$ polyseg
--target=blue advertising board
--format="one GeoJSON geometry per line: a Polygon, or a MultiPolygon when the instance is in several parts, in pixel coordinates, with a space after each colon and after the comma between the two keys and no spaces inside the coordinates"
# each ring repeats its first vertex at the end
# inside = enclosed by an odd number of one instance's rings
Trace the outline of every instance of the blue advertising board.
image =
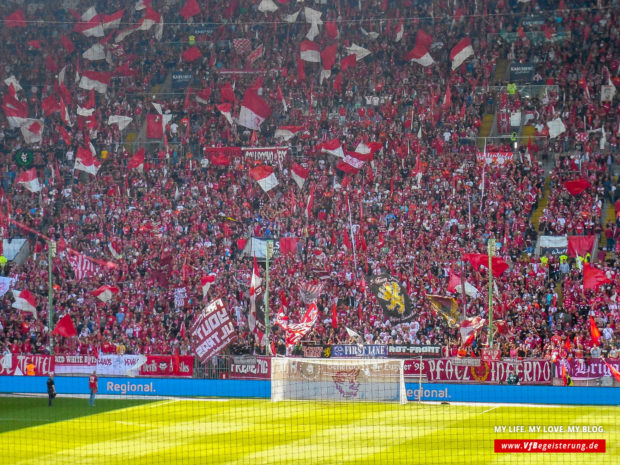
{"type": "Polygon", "coordinates": [[[388,356],[387,345],[362,345],[351,344],[347,345],[332,345],[331,350],[331,357],[340,358],[369,358],[367,357],[384,358],[388,356]]]}
{"type": "MultiPolygon", "coordinates": [[[[620,389],[609,387],[587,387],[525,386],[425,383],[420,386],[414,383],[406,383],[408,401],[427,401],[548,404],[581,405],[620,405],[620,389]]],[[[267,380],[213,380],[161,378],[106,378],[99,378],[99,394],[110,395],[128,395],[194,397],[255,398],[271,398],[271,382],[267,380]]],[[[0,393],[46,393],[46,377],[8,376],[0,376],[0,393]]],[[[65,394],[88,394],[88,377],[69,377],[57,376],[55,380],[57,393],[61,396],[65,394]]]]}

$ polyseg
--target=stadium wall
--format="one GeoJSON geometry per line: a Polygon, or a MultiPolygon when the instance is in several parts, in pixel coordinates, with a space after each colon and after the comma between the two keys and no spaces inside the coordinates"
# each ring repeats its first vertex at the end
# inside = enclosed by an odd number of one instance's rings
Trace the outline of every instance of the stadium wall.
{"type": "MultiPolygon", "coordinates": [[[[422,384],[421,392],[418,384],[406,383],[407,395],[410,401],[480,402],[497,403],[563,404],[568,405],[620,405],[620,397],[617,389],[601,387],[508,386],[504,385],[450,384],[422,384]]],[[[204,397],[270,398],[271,386],[270,381],[256,380],[217,380],[142,378],[106,378],[99,378],[99,394],[108,395],[204,397]]],[[[46,377],[0,376],[0,393],[40,394],[46,392],[46,377]]],[[[57,394],[88,394],[88,377],[55,377],[57,394]]]]}

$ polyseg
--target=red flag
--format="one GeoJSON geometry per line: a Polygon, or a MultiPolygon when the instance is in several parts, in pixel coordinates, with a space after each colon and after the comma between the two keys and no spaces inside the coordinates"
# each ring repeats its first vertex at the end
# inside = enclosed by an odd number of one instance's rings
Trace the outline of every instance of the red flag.
{"type": "Polygon", "coordinates": [[[357,58],[355,54],[351,54],[341,59],[340,63],[341,67],[342,72],[343,71],[350,67],[355,68],[356,66],[357,58]]]}
{"type": "Polygon", "coordinates": [[[184,51],[182,54],[182,59],[187,62],[192,62],[202,57],[200,50],[197,46],[192,46],[184,51]]]}
{"type": "Polygon", "coordinates": [[[568,382],[567,374],[566,372],[566,368],[565,364],[562,364],[562,375],[561,375],[563,382],[563,386],[567,386],[568,382]]]}
{"type": "Polygon", "coordinates": [[[307,222],[309,218],[311,213],[314,196],[314,194],[316,185],[315,183],[312,187],[310,194],[309,194],[306,206],[305,213],[307,222]]]}
{"type": "Polygon", "coordinates": [[[221,98],[223,102],[227,102],[234,103],[235,99],[234,92],[234,90],[231,83],[227,82],[220,88],[220,92],[221,98]]]}
{"type": "Polygon", "coordinates": [[[571,195],[577,195],[590,187],[591,185],[588,180],[581,178],[583,179],[578,179],[564,182],[564,185],[571,195]]]}
{"type": "Polygon", "coordinates": [[[328,36],[329,37],[333,39],[337,39],[339,34],[338,28],[335,22],[333,21],[327,21],[325,25],[325,30],[328,36]]]}
{"type": "Polygon", "coordinates": [[[570,337],[567,336],[564,346],[567,351],[571,351],[571,346],[570,337]]]}
{"type": "Polygon", "coordinates": [[[452,96],[449,84],[448,83],[446,90],[443,102],[442,109],[444,112],[448,112],[451,106],[451,96],[452,96]]]}
{"type": "Polygon", "coordinates": [[[583,268],[583,289],[596,289],[603,284],[613,282],[606,276],[605,272],[601,271],[587,263],[584,263],[583,268]]]}
{"type": "Polygon", "coordinates": [[[454,293],[456,292],[456,288],[462,284],[460,276],[456,273],[450,272],[449,279],[449,281],[447,289],[448,292],[454,293]]]}
{"type": "Polygon", "coordinates": [[[592,253],[595,238],[594,234],[589,236],[568,236],[568,255],[574,257],[580,256],[583,257],[588,253],[592,253]]]}
{"type": "Polygon", "coordinates": [[[590,325],[590,334],[593,341],[595,345],[600,346],[600,339],[601,335],[599,330],[593,317],[591,315],[589,319],[590,325]]]}
{"type": "Polygon", "coordinates": [[[46,117],[60,110],[60,105],[58,101],[53,95],[49,95],[48,97],[44,98],[41,102],[43,113],[46,117]]]}
{"type": "Polygon", "coordinates": [[[180,15],[186,20],[195,15],[200,14],[200,8],[196,1],[197,0],[187,0],[187,1],[184,6],[180,11],[180,15]]]}
{"type": "Polygon", "coordinates": [[[27,27],[27,23],[23,12],[20,8],[13,13],[9,15],[4,18],[5,25],[9,28],[23,28],[27,27]]]}
{"type": "Polygon", "coordinates": [[[56,326],[52,332],[52,335],[57,335],[65,337],[70,337],[77,336],[78,334],[72,321],[69,314],[66,314],[59,320],[56,326]]]}
{"type": "Polygon", "coordinates": [[[346,227],[343,231],[343,244],[348,248],[346,249],[351,250],[352,248],[352,246],[349,235],[346,229],[346,227]]]}
{"type": "MultiPolygon", "coordinates": [[[[489,256],[485,254],[474,254],[470,253],[463,255],[463,259],[470,262],[475,269],[477,269],[481,266],[488,268],[489,264],[489,256]]],[[[492,272],[493,276],[498,277],[502,275],[509,267],[509,266],[502,258],[498,257],[492,257],[492,266],[493,268],[492,272]]]]}
{"type": "Polygon", "coordinates": [[[127,165],[127,169],[139,169],[144,166],[145,156],[145,148],[140,148],[142,149],[137,150],[129,161],[127,165]]]}
{"type": "Polygon", "coordinates": [[[338,302],[334,301],[332,309],[332,318],[331,325],[333,329],[337,329],[338,327],[338,322],[337,307],[337,303],[338,302]]]}
{"type": "Polygon", "coordinates": [[[612,366],[604,359],[602,360],[609,369],[613,377],[619,382],[620,382],[620,372],[617,370],[612,366]]]}
{"type": "Polygon", "coordinates": [[[152,139],[161,139],[164,133],[162,115],[156,114],[148,114],[146,118],[147,120],[147,128],[146,132],[147,138],[152,139]]]}
{"type": "Polygon", "coordinates": [[[65,144],[65,145],[70,146],[72,142],[71,139],[71,138],[65,128],[61,126],[57,126],[57,128],[65,144]]]}

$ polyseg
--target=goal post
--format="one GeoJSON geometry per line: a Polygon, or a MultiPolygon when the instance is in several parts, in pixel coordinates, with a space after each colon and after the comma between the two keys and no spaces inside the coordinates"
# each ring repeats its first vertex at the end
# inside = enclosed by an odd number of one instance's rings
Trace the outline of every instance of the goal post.
{"type": "Polygon", "coordinates": [[[320,359],[272,358],[271,375],[271,401],[276,402],[287,400],[306,400],[387,402],[408,403],[404,378],[404,360],[360,359],[320,359]]]}

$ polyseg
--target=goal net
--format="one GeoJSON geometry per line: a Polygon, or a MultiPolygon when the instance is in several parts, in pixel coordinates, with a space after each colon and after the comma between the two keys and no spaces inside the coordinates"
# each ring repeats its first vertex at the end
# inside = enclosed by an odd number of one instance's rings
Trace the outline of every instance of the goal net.
{"type": "Polygon", "coordinates": [[[309,359],[273,358],[272,362],[271,381],[271,399],[275,402],[286,400],[320,400],[353,401],[396,402],[403,404],[408,403],[404,378],[404,361],[400,360],[340,359],[309,359]]]}

